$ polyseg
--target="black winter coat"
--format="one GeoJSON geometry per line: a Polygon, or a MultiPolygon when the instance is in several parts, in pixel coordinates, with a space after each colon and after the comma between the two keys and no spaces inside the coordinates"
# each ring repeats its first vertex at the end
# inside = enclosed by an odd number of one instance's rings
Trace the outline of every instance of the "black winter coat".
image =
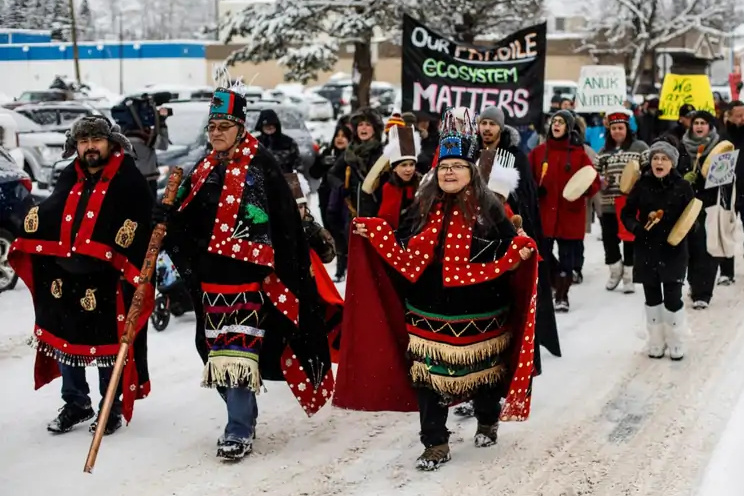
{"type": "Polygon", "coordinates": [[[695,196],[691,186],[676,169],[672,169],[669,175],[662,179],[658,179],[649,171],[645,173],[631,190],[621,214],[622,221],[627,230],[635,235],[633,277],[635,282],[643,284],[675,283],[684,283],[688,260],[687,237],[676,246],[670,245],[666,240],[672,229],[686,207],[695,196]],[[662,220],[648,231],[644,229],[650,213],[659,210],[663,210],[662,220]]]}

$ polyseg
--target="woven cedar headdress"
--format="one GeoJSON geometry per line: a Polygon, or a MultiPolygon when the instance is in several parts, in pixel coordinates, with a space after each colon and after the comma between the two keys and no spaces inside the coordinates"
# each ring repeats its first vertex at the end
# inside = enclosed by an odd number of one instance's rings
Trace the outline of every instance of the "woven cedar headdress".
{"type": "Polygon", "coordinates": [[[474,118],[469,109],[454,109],[450,108],[444,113],[440,129],[440,134],[439,147],[435,163],[434,165],[444,159],[455,158],[461,159],[469,162],[475,165],[475,157],[478,145],[477,142],[477,126],[474,118]]]}

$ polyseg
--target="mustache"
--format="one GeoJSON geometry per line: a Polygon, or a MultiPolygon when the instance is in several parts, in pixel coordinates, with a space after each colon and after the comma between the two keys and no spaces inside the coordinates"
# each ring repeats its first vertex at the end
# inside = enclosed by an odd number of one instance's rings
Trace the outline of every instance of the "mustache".
{"type": "Polygon", "coordinates": [[[100,155],[100,151],[99,151],[95,149],[89,149],[84,152],[84,155],[95,154],[96,154],[100,155]]]}

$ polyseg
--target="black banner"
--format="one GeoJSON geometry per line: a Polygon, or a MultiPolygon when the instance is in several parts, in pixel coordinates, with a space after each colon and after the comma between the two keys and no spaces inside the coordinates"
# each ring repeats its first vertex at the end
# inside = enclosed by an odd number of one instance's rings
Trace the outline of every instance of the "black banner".
{"type": "Polygon", "coordinates": [[[545,63],[546,59],[546,22],[516,32],[492,46],[475,46],[453,41],[432,30],[406,14],[404,18],[402,53],[402,111],[424,111],[439,117],[447,107],[468,107],[475,113],[479,113],[488,106],[500,106],[504,111],[507,123],[514,125],[537,124],[542,120],[545,63]]]}

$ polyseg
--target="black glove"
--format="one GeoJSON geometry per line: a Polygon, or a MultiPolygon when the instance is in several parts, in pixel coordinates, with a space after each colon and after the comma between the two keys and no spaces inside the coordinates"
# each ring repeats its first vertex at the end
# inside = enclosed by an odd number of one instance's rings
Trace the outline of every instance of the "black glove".
{"type": "Polygon", "coordinates": [[[547,195],[547,190],[544,185],[540,185],[538,188],[537,193],[538,193],[538,197],[541,198],[547,195]]]}
{"type": "Polygon", "coordinates": [[[162,203],[156,203],[153,209],[152,218],[152,225],[153,227],[159,224],[167,224],[170,220],[173,210],[173,205],[166,205],[162,203]]]}

